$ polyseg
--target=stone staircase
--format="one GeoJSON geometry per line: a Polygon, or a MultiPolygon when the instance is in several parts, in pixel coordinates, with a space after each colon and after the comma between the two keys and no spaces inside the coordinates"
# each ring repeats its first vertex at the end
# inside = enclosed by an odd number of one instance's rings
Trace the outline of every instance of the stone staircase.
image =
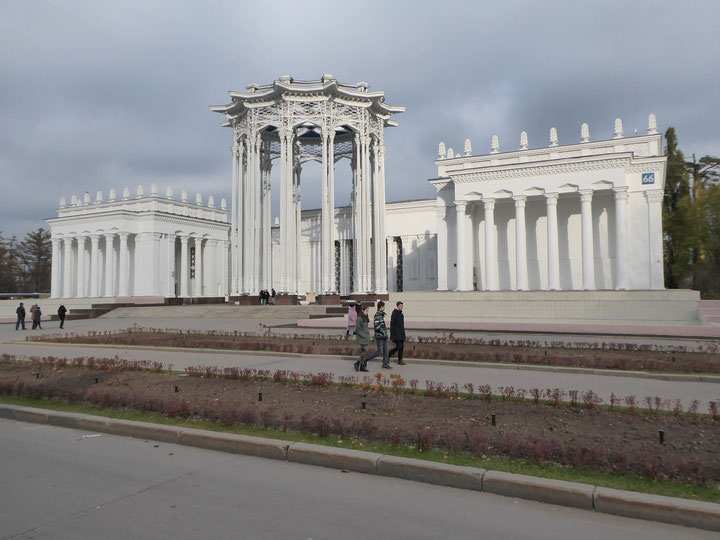
{"type": "Polygon", "coordinates": [[[327,306],[317,305],[271,305],[265,306],[261,305],[249,306],[226,304],[192,304],[194,305],[175,306],[120,307],[103,315],[104,318],[127,318],[131,319],[148,318],[218,318],[261,319],[308,319],[312,317],[326,317],[327,306]]]}
{"type": "Polygon", "coordinates": [[[720,300],[700,300],[699,303],[700,319],[706,324],[710,326],[720,326],[720,300]]]}

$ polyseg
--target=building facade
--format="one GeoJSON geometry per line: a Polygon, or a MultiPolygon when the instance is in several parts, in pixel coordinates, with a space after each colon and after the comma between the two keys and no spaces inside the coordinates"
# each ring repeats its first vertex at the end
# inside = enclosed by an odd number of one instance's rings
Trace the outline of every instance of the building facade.
{"type": "Polygon", "coordinates": [[[228,286],[228,245],[229,227],[225,199],[216,208],[212,195],[205,206],[199,193],[194,203],[188,202],[187,193],[183,191],[179,200],[174,200],[169,187],[164,198],[159,196],[155,184],[147,197],[142,186],[138,186],[136,194],[132,199],[128,188],[124,189],[121,198],[111,189],[105,202],[100,191],[92,203],[88,192],[80,199],[73,196],[68,206],[64,197],[60,201],[57,217],[46,220],[51,229],[52,255],[51,297],[57,298],[148,297],[217,297],[226,295],[228,286]]]}
{"type": "Polygon", "coordinates": [[[658,132],[654,115],[650,115],[647,135],[624,137],[621,119],[616,119],[614,139],[591,142],[588,125],[583,123],[580,143],[560,146],[555,128],[551,129],[549,147],[529,149],[526,132],[520,135],[520,150],[500,153],[497,137],[493,136],[490,154],[473,155],[470,141],[466,139],[463,155],[440,143],[437,161],[438,176],[430,181],[437,190],[437,230],[438,290],[532,290],[663,289],[662,203],[667,159],[662,154],[662,137],[658,132]]]}

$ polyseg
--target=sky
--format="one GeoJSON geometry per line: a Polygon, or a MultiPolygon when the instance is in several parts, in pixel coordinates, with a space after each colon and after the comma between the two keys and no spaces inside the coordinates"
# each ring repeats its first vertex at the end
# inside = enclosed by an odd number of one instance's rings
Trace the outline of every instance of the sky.
{"type": "MultiPolygon", "coordinates": [[[[346,83],[368,82],[371,90],[384,90],[387,104],[408,108],[395,117],[400,126],[386,129],[386,198],[390,201],[435,197],[435,191],[427,180],[438,173],[433,163],[440,140],[457,151],[469,137],[475,154],[489,153],[492,134],[499,135],[501,151],[517,150],[521,131],[527,131],[530,148],[547,146],[550,127],[557,127],[561,145],[579,142],[581,123],[589,123],[591,140],[612,139],[614,119],[621,116],[626,135],[646,132],[648,114],[655,113],[662,131],[673,125],[685,155],[720,155],[720,71],[716,68],[720,51],[720,1],[606,0],[602,2],[486,0],[430,2],[421,0],[187,1],[0,0],[0,230],[6,238],[46,226],[43,220],[55,216],[60,197],[121,190],[157,182],[161,195],[167,186],[194,194],[229,198],[231,186],[231,130],[219,126],[223,118],[208,107],[230,103],[228,91],[244,91],[249,83],[267,84],[285,74],[301,80],[316,79],[327,73],[346,83]]],[[[320,200],[319,167],[303,171],[303,208],[317,208],[320,200]]],[[[349,197],[349,164],[337,173],[336,206],[346,204],[349,197]]]]}

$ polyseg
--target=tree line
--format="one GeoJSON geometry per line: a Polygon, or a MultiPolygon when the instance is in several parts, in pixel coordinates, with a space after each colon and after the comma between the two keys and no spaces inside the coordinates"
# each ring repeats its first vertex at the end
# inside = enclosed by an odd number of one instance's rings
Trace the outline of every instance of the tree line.
{"type": "MultiPolygon", "coordinates": [[[[687,288],[699,290],[704,298],[720,298],[720,158],[709,156],[688,160],[679,147],[674,127],[669,127],[665,133],[666,153],[668,157],[663,205],[663,232],[665,288],[687,288]]],[[[50,292],[52,251],[49,231],[41,228],[28,232],[21,242],[16,237],[5,238],[0,231],[0,293],[27,292],[50,292]]]]}
{"type": "Polygon", "coordinates": [[[0,293],[19,293],[50,292],[51,282],[51,267],[52,249],[50,232],[41,227],[35,231],[28,232],[20,242],[16,237],[6,238],[0,230],[0,293]]]}

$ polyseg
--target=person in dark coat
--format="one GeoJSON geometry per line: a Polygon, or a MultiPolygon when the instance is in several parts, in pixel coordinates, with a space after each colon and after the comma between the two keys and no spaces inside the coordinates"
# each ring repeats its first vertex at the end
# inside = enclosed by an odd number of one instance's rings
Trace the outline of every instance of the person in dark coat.
{"type": "Polygon", "coordinates": [[[274,288],[272,288],[271,291],[270,299],[270,303],[275,306],[275,302],[276,292],[274,288]]]}
{"type": "Polygon", "coordinates": [[[360,359],[354,363],[355,371],[359,371],[368,372],[367,366],[367,361],[376,357],[379,355],[379,350],[369,356],[367,355],[368,349],[371,339],[369,329],[369,313],[368,315],[369,308],[365,306],[360,308],[356,323],[355,331],[356,339],[361,348],[360,359]]]}
{"type": "Polygon", "coordinates": [[[24,306],[21,301],[16,311],[17,315],[16,332],[21,324],[22,325],[22,329],[26,331],[25,322],[26,312],[24,306]]]}
{"type": "Polygon", "coordinates": [[[33,312],[33,324],[32,328],[33,330],[37,328],[41,329],[42,331],[41,322],[41,318],[42,314],[41,310],[39,306],[35,306],[35,310],[33,312]]]}
{"type": "Polygon", "coordinates": [[[57,313],[60,320],[60,324],[59,328],[62,329],[64,328],[64,323],[66,316],[67,310],[64,305],[65,304],[61,304],[58,309],[57,313]]]}
{"type": "Polygon", "coordinates": [[[403,310],[404,304],[399,301],[396,304],[396,308],[391,315],[390,336],[390,340],[394,342],[394,347],[389,352],[388,357],[391,357],[396,351],[398,355],[398,365],[408,365],[403,360],[404,343],[406,339],[403,310]]]}

